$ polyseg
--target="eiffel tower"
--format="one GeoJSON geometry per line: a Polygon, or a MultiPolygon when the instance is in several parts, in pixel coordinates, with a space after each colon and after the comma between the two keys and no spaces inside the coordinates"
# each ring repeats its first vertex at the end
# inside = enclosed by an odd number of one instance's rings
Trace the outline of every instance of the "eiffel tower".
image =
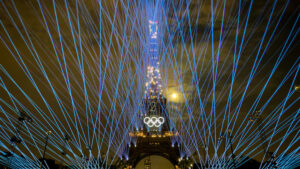
{"type": "MultiPolygon", "coordinates": [[[[133,140],[137,140],[135,146],[131,146],[129,149],[129,153],[128,164],[134,169],[139,161],[143,159],[152,155],[156,155],[161,156],[169,160],[174,166],[178,163],[178,159],[180,158],[179,149],[177,145],[172,144],[171,140],[177,139],[178,135],[177,131],[171,131],[170,123],[168,113],[166,106],[167,99],[163,96],[163,92],[161,82],[162,82],[161,77],[159,65],[160,64],[159,53],[159,40],[158,33],[159,29],[158,24],[159,23],[157,19],[153,19],[148,21],[149,26],[148,53],[149,60],[147,70],[147,79],[145,85],[145,94],[142,103],[143,104],[140,112],[138,116],[138,120],[139,126],[136,130],[129,133],[133,140]]],[[[147,158],[148,161],[145,161],[145,168],[151,168],[151,163],[150,158],[147,158]]]]}

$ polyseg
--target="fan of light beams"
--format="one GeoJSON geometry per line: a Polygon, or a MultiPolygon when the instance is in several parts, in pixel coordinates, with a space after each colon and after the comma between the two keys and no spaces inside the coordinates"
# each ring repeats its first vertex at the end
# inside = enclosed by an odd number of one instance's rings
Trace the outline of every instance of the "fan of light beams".
{"type": "Polygon", "coordinates": [[[289,1],[197,0],[136,0],[50,0],[8,1],[0,0],[0,36],[1,42],[0,89],[1,93],[0,104],[0,139],[1,163],[12,168],[41,168],[40,158],[54,159],[58,163],[74,168],[107,168],[118,165],[123,157],[128,155],[128,147],[133,141],[128,134],[134,127],[144,94],[148,59],[146,54],[147,48],[148,20],[158,10],[161,15],[159,23],[160,55],[163,95],[168,99],[168,110],[171,128],[179,132],[177,140],[172,140],[173,144],[180,147],[181,158],[191,158],[197,168],[237,168],[252,158],[261,162],[261,168],[277,167],[282,168],[295,168],[300,165],[299,146],[300,117],[299,112],[299,89],[297,79],[299,68],[299,54],[296,50],[299,45],[299,5],[289,1]]]}

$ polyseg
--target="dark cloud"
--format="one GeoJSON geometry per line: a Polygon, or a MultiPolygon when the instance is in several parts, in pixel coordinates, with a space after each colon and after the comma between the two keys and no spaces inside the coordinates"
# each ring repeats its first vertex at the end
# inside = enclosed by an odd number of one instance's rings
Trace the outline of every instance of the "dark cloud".
{"type": "MultiPolygon", "coordinates": [[[[190,2],[189,6],[182,1],[165,1],[171,5],[162,21],[169,31],[165,31],[163,39],[165,43],[163,50],[169,54],[162,58],[163,81],[167,98],[173,92],[179,92],[187,98],[190,108],[186,107],[182,98],[176,103],[177,109],[186,112],[191,109],[195,120],[201,116],[199,97],[205,104],[204,109],[208,118],[210,116],[212,101],[212,53],[216,59],[218,44],[222,42],[220,53],[218,69],[218,81],[215,92],[217,98],[218,126],[222,123],[231,84],[232,66],[235,55],[235,40],[237,35],[237,53],[239,49],[247,17],[250,1],[243,1],[240,16],[239,28],[237,31],[238,1],[231,0],[227,1],[224,23],[222,17],[223,6],[222,1],[213,1],[216,6],[214,14],[213,41],[214,46],[212,46],[211,29],[211,1],[203,1],[195,0],[190,2]],[[167,42],[172,38],[171,46],[167,42]],[[220,40],[221,30],[223,35],[220,40]]],[[[97,1],[83,1],[79,5],[81,36],[84,57],[85,75],[87,83],[87,93],[91,102],[92,113],[97,110],[99,85],[99,73],[108,64],[102,99],[105,112],[109,112],[110,108],[116,105],[116,112],[123,108],[123,102],[129,92],[134,95],[127,107],[134,110],[136,103],[142,96],[144,77],[140,66],[144,64],[144,51],[146,39],[143,34],[148,30],[143,23],[146,19],[136,14],[143,14],[143,4],[138,4],[139,10],[130,9],[128,15],[132,16],[127,25],[125,23],[127,5],[108,0],[103,2],[102,29],[102,41],[100,42],[99,5],[97,1]],[[118,92],[120,96],[115,100],[113,99],[120,73],[122,83],[118,92]],[[135,84],[136,89],[128,91],[132,81],[143,81],[135,84]],[[122,65],[122,59],[131,64],[125,65],[122,72],[118,71],[122,65]],[[99,46],[101,42],[103,51],[99,55],[99,46]],[[117,12],[114,24],[115,8],[117,12]],[[134,77],[135,72],[140,72],[134,77]],[[102,65],[98,65],[101,61],[102,65]]],[[[293,25],[297,22],[299,7],[296,1],[290,1],[288,5],[286,1],[278,1],[261,50],[258,52],[259,45],[263,37],[274,1],[268,1],[254,0],[238,66],[236,78],[233,85],[234,96],[231,109],[236,110],[246,86],[251,71],[256,60],[262,58],[244,99],[236,125],[246,127],[242,123],[248,112],[252,111],[253,105],[258,110],[264,105],[276,90],[290,70],[292,65],[299,63],[299,43],[298,24],[291,33],[293,25]],[[258,97],[281,53],[286,51],[285,56],[268,84],[260,100],[256,103],[258,97]],[[286,11],[278,25],[273,38],[271,36],[284,9],[287,4],[286,11]],[[286,41],[291,46],[283,48],[286,41]],[[263,49],[267,49],[265,54],[263,49]]],[[[41,1],[49,27],[58,55],[56,56],[38,5],[36,1],[30,1],[14,0],[16,6],[38,53],[50,81],[64,105],[67,112],[73,112],[72,105],[65,81],[58,60],[62,61],[62,51],[53,8],[52,1],[41,1]]],[[[15,12],[13,3],[8,1],[1,1],[0,12],[0,20],[8,31],[13,41],[37,83],[37,86],[57,115],[56,119],[61,119],[64,125],[75,118],[66,119],[45,77],[31,52],[32,46],[28,49],[6,11],[5,7],[15,20],[17,27],[24,36],[25,31],[15,12]]],[[[80,118],[86,120],[85,109],[85,96],[76,52],[72,33],[70,29],[63,1],[57,1],[59,23],[61,27],[64,50],[74,99],[80,113],[80,118]]],[[[0,47],[1,54],[0,63],[36,104],[49,116],[49,111],[40,96],[19,65],[20,59],[14,59],[8,48],[12,50],[13,55],[17,54],[2,27],[0,27],[0,35],[2,39],[0,47]]],[[[2,70],[0,76],[15,96],[38,120],[41,116],[5,74],[2,70]]],[[[266,108],[263,116],[267,117],[286,96],[295,75],[295,72],[287,80],[266,108]]],[[[9,96],[5,90],[1,87],[1,99],[12,105],[9,96]]],[[[76,14],[76,2],[69,1],[69,8],[72,14],[76,14]]],[[[297,110],[297,106],[292,106],[286,114],[284,114],[283,119],[297,110]]],[[[299,97],[299,93],[295,93],[289,100],[288,105],[299,97]]],[[[49,127],[44,118],[39,124],[49,127]]],[[[185,113],[182,118],[188,121],[190,117],[185,113]]],[[[76,17],[72,16],[73,25],[76,26],[76,17]]],[[[16,117],[16,113],[6,108],[6,110],[16,117]]],[[[102,124],[115,120],[111,117],[102,124]]],[[[75,31],[78,37],[78,28],[74,27],[75,31]]],[[[25,39],[29,45],[29,39],[25,36],[25,39]]],[[[207,125],[203,130],[209,130],[207,125]]],[[[199,125],[205,123],[200,120],[199,125]]],[[[296,84],[300,83],[297,77],[296,84]]],[[[1,106],[5,107],[1,101],[1,106]]],[[[60,136],[64,135],[58,132],[60,136]]]]}

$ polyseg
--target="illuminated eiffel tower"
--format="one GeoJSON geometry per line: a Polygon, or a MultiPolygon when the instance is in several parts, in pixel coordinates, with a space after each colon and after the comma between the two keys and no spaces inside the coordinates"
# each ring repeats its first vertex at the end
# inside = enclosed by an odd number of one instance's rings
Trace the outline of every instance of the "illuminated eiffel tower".
{"type": "Polygon", "coordinates": [[[149,59],[149,64],[147,68],[147,81],[145,85],[146,90],[145,91],[145,96],[143,100],[143,109],[141,112],[141,119],[143,119],[143,124],[144,124],[142,128],[147,130],[150,135],[160,134],[164,131],[170,130],[169,129],[168,115],[166,107],[166,98],[162,94],[161,76],[159,66],[159,54],[158,49],[159,51],[158,32],[158,22],[156,19],[155,21],[149,20],[149,43],[148,45],[149,49],[148,53],[149,59]]]}
{"type": "MultiPolygon", "coordinates": [[[[160,63],[159,54],[159,33],[158,20],[154,19],[148,21],[149,26],[148,51],[149,63],[147,69],[147,79],[145,85],[145,93],[142,104],[143,104],[142,108],[138,117],[139,127],[136,128],[136,130],[129,133],[133,140],[137,140],[134,146],[129,147],[129,152],[128,165],[134,168],[140,160],[141,160],[152,155],[158,155],[163,157],[169,160],[175,166],[178,162],[179,156],[179,146],[172,144],[171,140],[178,136],[178,133],[174,131],[170,131],[171,128],[169,120],[168,113],[166,106],[167,99],[162,95],[163,91],[161,83],[160,63]]],[[[148,162],[145,162],[145,167],[151,168],[151,163],[150,158],[147,158],[148,162]]]]}

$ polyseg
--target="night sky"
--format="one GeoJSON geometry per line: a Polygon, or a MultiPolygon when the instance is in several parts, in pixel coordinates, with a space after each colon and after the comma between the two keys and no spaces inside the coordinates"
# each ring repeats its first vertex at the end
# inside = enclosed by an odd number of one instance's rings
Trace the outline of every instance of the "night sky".
{"type": "MultiPolygon", "coordinates": [[[[16,129],[18,112],[23,110],[33,118],[33,123],[26,125],[38,141],[39,146],[34,145],[22,146],[16,152],[23,152],[34,159],[28,148],[33,150],[36,157],[40,159],[40,154],[37,150],[42,148],[46,130],[54,131],[47,156],[63,163],[63,156],[54,153],[62,151],[64,144],[62,139],[67,133],[72,137],[74,153],[80,154],[77,144],[81,144],[83,154],[87,154],[89,145],[93,154],[99,153],[97,142],[104,138],[101,156],[106,155],[111,159],[117,158],[124,146],[117,150],[118,146],[125,144],[122,139],[127,128],[132,129],[130,121],[139,110],[139,104],[143,97],[147,60],[145,52],[146,48],[147,20],[147,4],[142,1],[132,1],[102,0],[102,17],[99,17],[99,2],[93,0],[78,1],[70,0],[66,2],[58,0],[54,3],[50,0],[16,0],[12,1],[0,0],[0,88],[1,102],[0,117],[1,121],[0,138],[0,151],[7,151],[10,144],[9,139],[16,129]],[[86,139],[81,137],[92,138],[93,129],[98,131],[95,142],[84,146],[86,139]],[[111,128],[102,136],[107,125],[111,128]],[[113,130],[117,134],[113,137],[109,137],[113,130]],[[82,128],[73,122],[82,122],[82,128]],[[71,23],[68,17],[68,10],[71,17],[71,23]],[[100,106],[101,113],[97,114],[100,106]]],[[[225,6],[223,1],[213,1],[213,28],[211,20],[212,15],[211,0],[173,1],[166,0],[160,26],[162,83],[164,90],[164,95],[168,100],[170,117],[182,137],[183,141],[190,150],[189,155],[194,156],[197,163],[201,160],[196,150],[202,153],[203,145],[200,138],[207,138],[208,156],[213,157],[214,153],[219,154],[224,151],[224,142],[219,144],[219,150],[215,153],[213,143],[230,128],[234,137],[233,147],[240,146],[234,153],[244,156],[249,156],[259,161],[263,159],[263,153],[257,153],[264,148],[258,125],[247,123],[251,113],[261,109],[265,135],[269,137],[276,130],[273,140],[279,140],[290,130],[288,125],[274,130],[276,123],[268,123],[276,120],[282,125],[290,119],[295,119],[289,122],[294,129],[278,149],[280,141],[271,146],[268,151],[287,154],[299,148],[300,141],[293,142],[293,138],[299,137],[299,92],[294,89],[300,82],[298,75],[300,47],[299,40],[299,3],[294,0],[265,1],[259,0],[249,1],[241,1],[240,9],[238,0],[227,0],[225,6]],[[217,84],[213,85],[213,70],[217,71],[217,84]],[[286,99],[284,113],[280,114],[282,102],[286,99]],[[231,81],[234,68],[236,62],[236,73],[234,82],[231,81]],[[210,136],[209,130],[218,134],[210,136]],[[199,129],[196,133],[192,132],[195,127],[199,129]],[[229,96],[232,86],[232,97],[229,96]],[[218,63],[211,64],[217,59],[218,63]],[[254,69],[253,77],[249,80],[254,69]],[[194,133],[194,137],[187,134],[194,133]],[[208,121],[203,120],[204,115],[208,121]],[[241,130],[246,129],[247,133],[241,130]],[[250,6],[251,10],[248,18],[250,6]],[[250,147],[246,148],[251,143],[250,147]]],[[[30,143],[31,137],[23,131],[22,138],[30,143]]],[[[153,157],[154,163],[164,161],[158,157],[153,157]]],[[[165,169],[170,164],[164,163],[159,166],[165,169]]]]}

